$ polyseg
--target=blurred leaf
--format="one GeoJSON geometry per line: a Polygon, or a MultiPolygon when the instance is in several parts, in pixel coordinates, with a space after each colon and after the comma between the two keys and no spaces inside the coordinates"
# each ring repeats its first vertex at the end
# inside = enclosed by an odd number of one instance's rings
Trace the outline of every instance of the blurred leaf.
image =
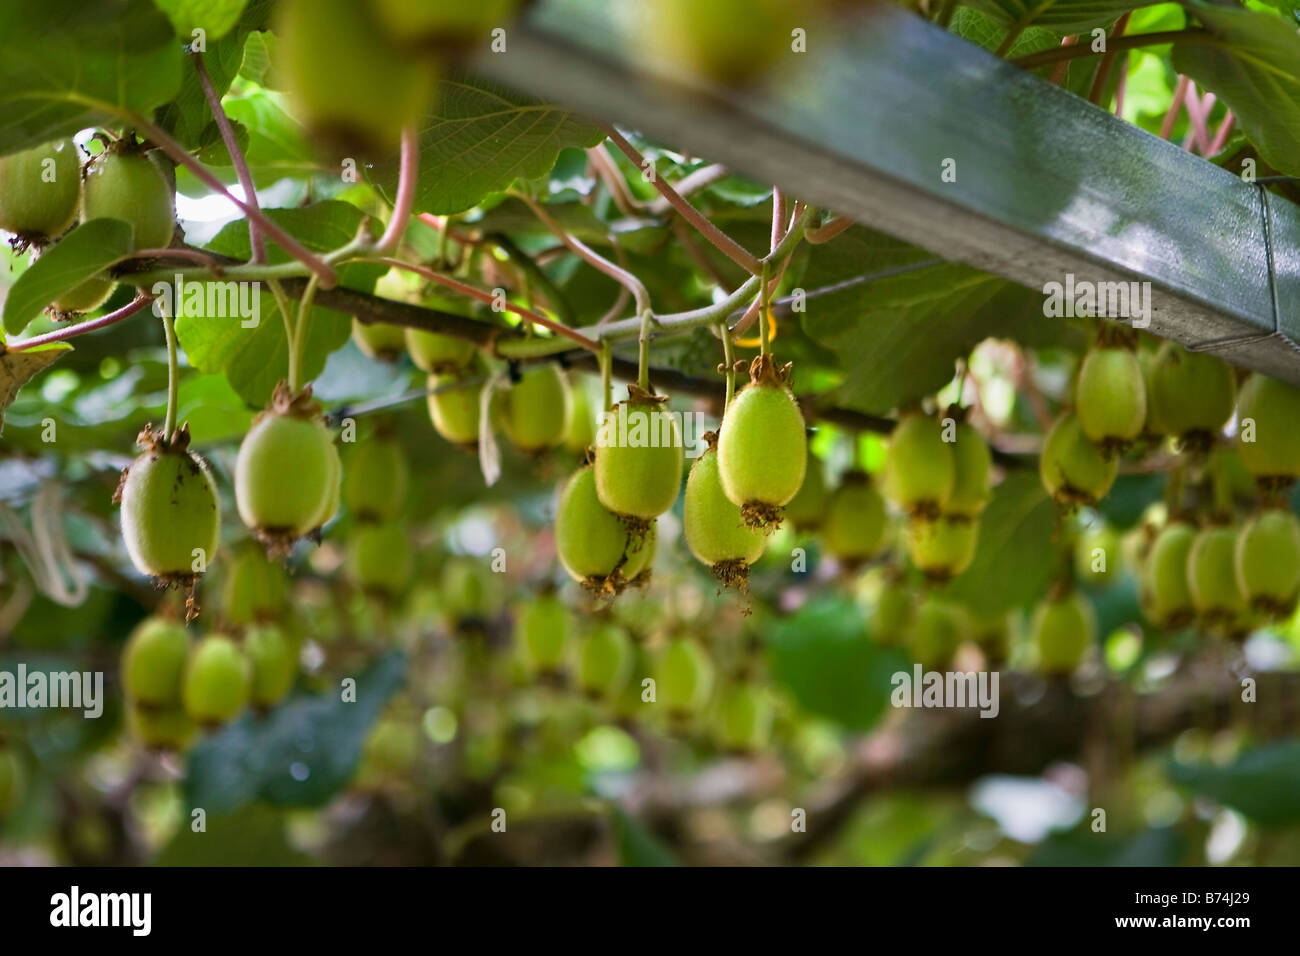
{"type": "Polygon", "coordinates": [[[285,835],[285,813],[255,803],[229,815],[214,815],[209,811],[204,832],[193,832],[188,814],[183,817],[179,830],[154,861],[155,866],[303,866],[312,864],[311,858],[292,848],[285,835]]]}
{"type": "Polygon", "coordinates": [[[1244,752],[1232,763],[1227,765],[1171,763],[1168,774],[1171,780],[1231,808],[1264,825],[1285,825],[1300,822],[1300,739],[1258,747],[1244,752]]]}
{"type": "Polygon", "coordinates": [[[225,105],[228,115],[248,131],[248,144],[245,155],[256,186],[264,188],[287,176],[310,177],[320,171],[319,164],[306,137],[305,129],[286,112],[279,97],[264,91],[253,91],[237,99],[230,99],[225,105]]]}
{"type": "Polygon", "coordinates": [[[39,372],[56,361],[73,347],[65,343],[54,343],[20,352],[8,352],[0,345],[0,434],[3,434],[4,412],[13,401],[20,388],[39,372]]]}
{"type": "Polygon", "coordinates": [[[1108,524],[1122,532],[1137,525],[1149,504],[1160,499],[1166,479],[1163,473],[1145,474],[1120,474],[1107,494],[1097,504],[1096,508],[1105,518],[1108,524]]]}
{"type": "Polygon", "coordinates": [[[206,31],[208,41],[219,39],[227,34],[238,21],[248,0],[154,0],[155,4],[168,16],[178,36],[187,42],[191,41],[193,29],[200,28],[206,31]]]}
{"type": "Polygon", "coordinates": [[[1270,14],[1190,0],[1184,4],[1213,33],[1213,39],[1175,43],[1172,56],[1175,70],[1194,79],[1201,88],[1215,93],[1229,108],[1265,160],[1282,173],[1300,176],[1300,38],[1293,22],[1289,24],[1270,14]]]}
{"type": "Polygon", "coordinates": [[[20,334],[42,310],[64,294],[73,290],[106,267],[131,254],[134,228],[128,223],[114,219],[95,219],[77,226],[69,234],[43,254],[15,282],[4,304],[4,328],[10,334],[20,334]]]}
{"type": "Polygon", "coordinates": [[[1086,828],[1051,835],[1037,848],[1027,861],[1027,865],[1049,867],[1101,867],[1176,866],[1182,854],[1183,840],[1174,828],[1151,828],[1130,834],[1095,833],[1086,828]]]}
{"type": "Polygon", "coordinates": [[[1132,623],[1145,620],[1139,602],[1137,580],[1133,574],[1121,572],[1119,579],[1109,586],[1088,589],[1087,596],[1093,607],[1096,616],[1097,634],[1103,640],[1117,629],[1132,623]]]}
{"type": "Polygon", "coordinates": [[[840,598],[823,598],[812,601],[793,614],[772,623],[768,644],[771,674],[776,682],[786,687],[805,711],[832,719],[849,730],[862,731],[873,726],[886,708],[892,687],[891,675],[909,666],[901,652],[877,646],[871,639],[861,610],[854,602],[840,598]]]}
{"type": "Polygon", "coordinates": [[[993,498],[980,519],[976,554],[970,567],[949,585],[950,595],[984,617],[990,617],[1033,602],[1042,595],[1057,568],[1052,558],[1058,548],[1053,541],[1057,525],[1055,503],[1047,496],[1035,471],[1010,474],[995,490],[993,498]]]}
{"type": "Polygon", "coordinates": [[[356,678],[356,702],[343,702],[337,692],[321,697],[294,696],[261,720],[250,713],[201,742],[190,753],[184,785],[187,806],[205,808],[210,814],[228,812],[258,798],[279,806],[322,806],[349,782],[357,766],[370,728],[390,697],[404,680],[406,663],[400,651],[390,651],[356,678]]]}
{"type": "Polygon", "coordinates": [[[611,813],[618,853],[619,865],[627,867],[675,867],[680,865],[674,855],[648,830],[630,817],[620,807],[613,807],[611,813]]]}

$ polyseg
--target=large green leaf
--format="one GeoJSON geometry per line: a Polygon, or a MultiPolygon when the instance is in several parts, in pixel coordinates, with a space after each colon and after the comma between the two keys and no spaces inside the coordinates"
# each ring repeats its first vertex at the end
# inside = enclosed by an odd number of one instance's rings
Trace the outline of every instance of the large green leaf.
{"type": "MultiPolygon", "coordinates": [[[[205,27],[210,30],[202,56],[205,69],[218,98],[224,96],[243,65],[246,40],[251,33],[265,26],[268,15],[268,0],[256,0],[243,11],[245,0],[171,0],[174,5],[187,7],[172,17],[198,17],[202,26],[204,17],[224,28],[205,27]],[[231,20],[231,6],[238,7],[231,20]]],[[[159,111],[158,122],[189,148],[195,150],[215,146],[223,155],[225,151],[210,107],[193,63],[187,62],[183,70],[181,87],[175,99],[159,111]]],[[[189,29],[182,31],[178,22],[178,31],[188,42],[189,29]]],[[[229,159],[221,159],[220,164],[229,165],[229,159]]]]}
{"type": "Polygon", "coordinates": [[[992,500],[980,519],[977,549],[971,566],[950,584],[950,594],[982,616],[990,617],[1027,604],[1041,596],[1058,567],[1051,558],[1057,552],[1053,541],[1057,528],[1056,507],[1043,488],[1035,471],[1010,474],[995,490],[992,500]]]}
{"type": "Polygon", "coordinates": [[[1174,44],[1173,66],[1224,101],[1266,162],[1285,174],[1300,175],[1300,37],[1293,22],[1288,23],[1271,14],[1190,1],[1185,4],[1213,35],[1210,39],[1174,44]]]}
{"type": "Polygon", "coordinates": [[[908,668],[908,662],[899,651],[882,647],[871,640],[861,609],[851,601],[835,598],[818,600],[775,622],[767,640],[772,678],[787,689],[805,711],[832,719],[847,729],[861,731],[871,728],[885,711],[892,688],[891,675],[908,668]]]}
{"type": "Polygon", "coordinates": [[[294,696],[263,719],[247,714],[215,735],[205,738],[190,754],[184,785],[187,806],[204,808],[209,814],[225,814],[259,798],[277,806],[321,806],[346,785],[357,768],[370,728],[405,675],[405,657],[395,650],[378,659],[356,678],[356,701],[343,701],[339,692],[320,697],[294,696]]]}
{"type": "Polygon", "coordinates": [[[1065,33],[1075,33],[1111,23],[1123,13],[1163,1],[1159,0],[972,0],[970,5],[998,22],[1010,27],[1046,27],[1065,33]]]}
{"type": "MultiPolygon", "coordinates": [[[[1042,317],[1042,296],[974,268],[954,263],[940,263],[808,299],[802,327],[811,339],[845,357],[846,378],[834,396],[841,405],[877,415],[935,392],[952,378],[955,362],[986,337],[1008,337],[1030,346],[1052,345],[1068,332],[1064,323],[1042,317]]],[[[828,245],[828,252],[814,255],[802,280],[809,291],[857,275],[930,260],[926,252],[868,230],[855,228],[828,245]]]]}
{"type": "MultiPolygon", "coordinates": [[[[967,5],[956,8],[949,26],[949,31],[992,52],[1000,47],[1007,33],[1007,25],[1001,18],[997,19],[967,5]]],[[[1005,53],[1008,58],[1018,57],[1059,45],[1062,37],[1059,33],[1039,27],[1028,27],[1019,34],[1005,53]]]]}
{"type": "MultiPolygon", "coordinates": [[[[438,107],[425,121],[420,132],[420,168],[415,203],[416,211],[447,215],[471,208],[491,192],[503,190],[517,178],[532,179],[549,172],[562,148],[595,146],[604,136],[598,128],[550,104],[539,102],[474,79],[454,78],[442,82],[438,107]]],[[[395,168],[390,165],[379,175],[379,181],[390,189],[396,184],[395,168]]]]}
{"type": "MultiPolygon", "coordinates": [[[[257,407],[267,403],[276,383],[287,376],[288,351],[284,329],[271,290],[261,285],[256,289],[260,320],[255,327],[246,329],[238,316],[209,316],[201,313],[180,315],[176,322],[177,336],[191,364],[205,372],[224,375],[241,398],[257,407]]],[[[365,215],[349,203],[329,201],[302,208],[266,210],[266,214],[314,252],[327,252],[353,239],[365,215]]],[[[329,354],[347,343],[352,325],[349,315],[314,306],[309,315],[304,347],[302,374],[306,381],[321,373],[329,354]]],[[[226,225],[207,248],[242,260],[251,254],[246,221],[240,220],[226,225]]],[[[368,292],[386,267],[372,264],[351,264],[340,269],[340,285],[368,292]]],[[[269,262],[287,262],[287,255],[274,244],[267,249],[269,262]]]]}
{"type": "Polygon", "coordinates": [[[131,253],[133,241],[133,227],[125,222],[113,219],[94,219],[79,226],[46,252],[19,277],[10,291],[4,305],[4,328],[10,334],[19,334],[45,308],[60,297],[131,253]]]}
{"type": "Polygon", "coordinates": [[[180,88],[183,52],[166,17],[148,0],[44,0],[40,2],[0,4],[0,154],[31,147],[119,117],[122,111],[148,112],[172,99],[180,88]]]}
{"type": "Polygon", "coordinates": [[[1227,765],[1171,763],[1168,774],[1173,781],[1229,807],[1262,824],[1269,825],[1287,825],[1300,822],[1300,740],[1291,740],[1245,751],[1233,762],[1227,765]]]}

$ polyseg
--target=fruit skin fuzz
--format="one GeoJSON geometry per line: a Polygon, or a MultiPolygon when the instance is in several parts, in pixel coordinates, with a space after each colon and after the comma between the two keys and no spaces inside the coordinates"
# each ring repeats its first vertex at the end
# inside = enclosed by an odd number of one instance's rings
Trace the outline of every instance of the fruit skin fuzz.
{"type": "Polygon", "coordinates": [[[271,406],[258,415],[240,447],[235,466],[235,495],[240,516],[273,557],[286,555],[298,539],[315,533],[337,513],[340,501],[342,469],[338,451],[322,419],[319,405],[312,400],[310,386],[294,397],[283,381],[276,387],[271,406]]]}
{"type": "Polygon", "coordinates": [[[56,238],[73,225],[81,200],[81,170],[78,150],[71,139],[61,139],[0,158],[0,229],[17,237],[16,251],[22,252],[28,246],[41,246],[56,238]],[[52,176],[46,176],[46,169],[52,170],[52,176]]]}
{"type": "Polygon", "coordinates": [[[910,517],[935,518],[944,512],[956,482],[956,462],[951,444],[944,440],[942,426],[936,418],[916,411],[903,416],[890,436],[888,453],[885,460],[884,482],[885,490],[897,507],[910,517]]]}
{"type": "Polygon", "coordinates": [[[1099,344],[1088,352],[1080,366],[1075,392],[1075,405],[1080,426],[1087,438],[1099,447],[1106,458],[1114,458],[1141,434],[1147,418],[1147,400],[1144,375],[1139,360],[1131,347],[1107,341],[1099,344]]]}
{"type": "Polygon", "coordinates": [[[708,432],[703,436],[709,447],[696,459],[688,477],[685,494],[683,532],[688,548],[699,561],[709,567],[716,578],[726,587],[745,591],[751,566],[762,554],[767,541],[763,531],[750,525],[743,516],[743,509],[726,495],[720,473],[719,442],[717,433],[708,432]]]}
{"type": "Polygon", "coordinates": [[[888,518],[884,498],[866,472],[854,469],[843,476],[840,486],[830,493],[825,508],[822,526],[822,544],[826,551],[851,573],[879,555],[885,545],[888,526],[888,518]]]}
{"type": "Polygon", "coordinates": [[[657,516],[671,509],[681,489],[684,445],[676,417],[666,408],[667,397],[650,394],[630,384],[625,408],[614,408],[603,420],[597,433],[597,449],[593,466],[597,493],[601,504],[611,512],[624,518],[634,536],[641,534],[657,516]],[[621,421],[627,421],[627,428],[620,427],[621,421]]]}
{"type": "Polygon", "coordinates": [[[655,546],[654,524],[650,524],[639,539],[635,539],[621,518],[607,509],[598,498],[594,466],[583,466],[571,476],[561,493],[555,520],[555,545],[560,563],[571,577],[589,591],[597,594],[618,595],[631,583],[641,583],[648,574],[655,546]]]}
{"type": "Polygon", "coordinates": [[[220,524],[219,498],[211,471],[205,460],[188,451],[189,433],[187,425],[176,430],[169,441],[146,425],[136,442],[146,450],[123,472],[113,500],[121,505],[122,536],[134,566],[161,588],[179,587],[191,590],[217,552],[220,524]]]}
{"type": "Polygon", "coordinates": [[[1118,473],[1118,460],[1114,457],[1107,458],[1101,449],[1088,439],[1075,413],[1067,410],[1059,416],[1047,433],[1040,459],[1040,476],[1045,487],[1060,505],[1068,509],[1081,505],[1093,505],[1109,491],[1118,473]]]}
{"type": "Polygon", "coordinates": [[[788,384],[791,365],[778,369],[768,355],[758,355],[750,367],[751,381],[734,399],[726,410],[718,441],[718,469],[725,494],[739,509],[747,526],[767,532],[775,531],[781,524],[784,506],[792,500],[803,484],[807,467],[806,423],[788,384]]]}

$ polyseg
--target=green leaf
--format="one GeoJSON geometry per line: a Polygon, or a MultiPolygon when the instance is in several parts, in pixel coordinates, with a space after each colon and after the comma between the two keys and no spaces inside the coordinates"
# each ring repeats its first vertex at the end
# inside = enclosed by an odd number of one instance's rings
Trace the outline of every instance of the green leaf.
{"type": "Polygon", "coordinates": [[[1044,490],[1035,470],[1010,475],[995,489],[993,498],[980,519],[976,553],[970,567],[949,585],[949,594],[983,617],[990,617],[1036,601],[1048,586],[1057,567],[1051,559],[1056,552],[1053,541],[1057,528],[1056,506],[1044,490]]]}
{"type": "Polygon", "coordinates": [[[1076,33],[1109,24],[1126,12],[1151,5],[1162,0],[972,0],[970,6],[986,14],[994,20],[1009,27],[1027,28],[1032,26],[1045,27],[1064,33],[1076,33]]]}
{"type": "MultiPolygon", "coordinates": [[[[200,162],[208,166],[223,167],[233,167],[233,160],[215,121],[212,121],[204,130],[200,136],[196,155],[200,162]]],[[[231,127],[239,152],[246,154],[250,140],[249,132],[242,124],[231,121],[231,127]]]]}
{"type": "MultiPolygon", "coordinates": [[[[843,384],[836,390],[835,401],[860,411],[879,414],[934,393],[953,377],[955,361],[987,337],[1008,337],[1031,347],[1055,344],[1071,332],[1063,322],[1043,318],[1041,295],[975,269],[955,263],[941,263],[809,298],[802,322],[805,333],[817,343],[849,359],[843,384]]],[[[810,290],[869,272],[899,267],[931,258],[927,252],[856,226],[812,257],[802,283],[810,290]]]]}
{"type": "Polygon", "coordinates": [[[1260,823],[1268,826],[1293,824],[1300,821],[1300,740],[1292,740],[1246,750],[1229,765],[1170,763],[1168,773],[1171,780],[1231,808],[1260,823]]]}
{"type": "Polygon", "coordinates": [[[196,832],[191,828],[191,819],[188,813],[184,815],[178,831],[153,862],[157,866],[311,866],[312,858],[291,847],[285,834],[285,813],[262,805],[250,805],[230,815],[207,814],[204,831],[196,832]]]}
{"type": "Polygon", "coordinates": [[[268,89],[276,89],[273,76],[276,36],[269,31],[257,31],[250,34],[246,40],[244,50],[244,57],[238,75],[268,89]]]}
{"type": "Polygon", "coordinates": [[[60,297],[131,253],[133,240],[133,227],[126,222],[112,219],[95,219],[80,225],[47,251],[20,276],[8,294],[4,308],[4,328],[10,334],[19,334],[45,308],[60,297]]]}
{"type": "MultiPolygon", "coordinates": [[[[191,364],[204,372],[224,375],[237,395],[257,408],[266,404],[277,382],[287,376],[288,348],[282,319],[270,288],[258,283],[247,283],[238,290],[248,303],[256,302],[257,325],[246,328],[240,315],[208,316],[202,310],[177,307],[176,334],[191,364]]],[[[365,217],[359,209],[345,202],[328,201],[297,209],[271,209],[264,212],[313,252],[328,252],[352,240],[365,217]]],[[[321,373],[329,355],[348,341],[351,330],[350,315],[314,306],[307,319],[302,372],[305,381],[321,373]]],[[[238,220],[225,226],[207,247],[212,251],[244,260],[251,254],[246,220],[238,220]]],[[[339,270],[340,286],[369,292],[387,267],[371,264],[350,264],[339,270]]],[[[288,262],[288,256],[276,245],[268,247],[268,262],[288,262]]],[[[220,283],[200,283],[204,289],[220,283]]],[[[290,308],[296,310],[297,300],[290,300],[290,308]]]]}
{"type": "Polygon", "coordinates": [[[787,689],[805,711],[831,719],[849,730],[865,731],[874,725],[886,708],[892,688],[891,675],[908,667],[907,659],[897,650],[884,648],[871,641],[861,609],[853,602],[839,598],[822,598],[806,605],[792,615],[774,621],[767,644],[772,678],[787,689]]]}
{"type": "Polygon", "coordinates": [[[121,111],[148,112],[172,99],[180,89],[183,52],[168,21],[149,0],[44,0],[32,3],[11,3],[0,6],[0,154],[29,148],[95,125],[119,123],[121,111]]]}
{"type": "Polygon", "coordinates": [[[621,808],[614,806],[611,815],[618,855],[619,865],[627,867],[675,867],[680,865],[674,856],[653,833],[631,818],[621,808]]]}
{"type": "Polygon", "coordinates": [[[228,813],[253,800],[262,799],[276,806],[322,806],[350,781],[358,765],[370,728],[405,677],[405,657],[397,650],[381,657],[356,679],[356,702],[341,701],[338,691],[322,696],[294,696],[261,719],[247,713],[218,733],[202,740],[190,754],[184,784],[187,806],[202,807],[211,814],[228,813]]]}
{"type": "MultiPolygon", "coordinates": [[[[1007,33],[1006,24],[971,7],[961,6],[955,10],[949,27],[949,31],[992,52],[999,48],[1007,33]]],[[[1058,45],[1061,41],[1061,34],[1039,27],[1029,27],[1019,34],[1005,54],[1009,58],[1019,57],[1058,45]]]]}
{"type": "Polygon", "coordinates": [[[179,37],[188,42],[192,39],[195,28],[205,30],[207,41],[217,40],[225,36],[239,21],[248,0],[154,0],[155,4],[167,15],[179,37]]]}
{"type": "MultiPolygon", "coordinates": [[[[186,59],[181,88],[174,100],[158,112],[157,122],[189,149],[199,149],[220,141],[218,129],[194,64],[186,59]]],[[[243,62],[245,41],[250,31],[243,27],[220,39],[209,38],[207,49],[203,55],[203,63],[218,99],[225,95],[243,62]]]]}
{"type": "MultiPolygon", "coordinates": [[[[420,167],[415,202],[416,211],[443,214],[458,213],[477,204],[490,193],[505,190],[516,178],[532,179],[549,172],[561,150],[568,147],[590,147],[600,142],[604,136],[598,128],[550,104],[523,97],[494,85],[456,77],[442,81],[440,101],[434,114],[426,118],[420,133],[420,167]]],[[[391,193],[396,183],[396,166],[390,164],[379,174],[379,180],[391,193]]]]}
{"type": "Polygon", "coordinates": [[[1190,1],[1186,5],[1214,36],[1207,41],[1176,43],[1173,48],[1173,67],[1222,99],[1265,160],[1283,174],[1300,175],[1300,36],[1293,25],[1266,13],[1190,1]]]}
{"type": "Polygon", "coordinates": [[[0,342],[0,435],[3,435],[4,412],[13,401],[20,388],[39,372],[59,359],[65,353],[72,350],[71,346],[65,343],[53,343],[18,352],[9,352],[0,342]]]}

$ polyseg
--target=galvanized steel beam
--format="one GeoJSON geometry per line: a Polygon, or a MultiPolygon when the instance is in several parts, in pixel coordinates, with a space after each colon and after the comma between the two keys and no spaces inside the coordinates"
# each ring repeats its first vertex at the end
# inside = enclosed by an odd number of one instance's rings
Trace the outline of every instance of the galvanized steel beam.
{"type": "Polygon", "coordinates": [[[596,118],[633,128],[929,250],[1037,289],[1050,281],[1150,281],[1152,293],[1151,331],[1300,385],[1300,208],[1023,71],[895,6],[871,6],[828,30],[809,29],[807,53],[795,55],[760,90],[724,90],[643,57],[628,58],[610,16],[613,5],[541,0],[508,35],[507,52],[484,55],[474,65],[482,74],[596,118]],[[944,160],[955,161],[956,181],[941,179],[944,160]]]}

